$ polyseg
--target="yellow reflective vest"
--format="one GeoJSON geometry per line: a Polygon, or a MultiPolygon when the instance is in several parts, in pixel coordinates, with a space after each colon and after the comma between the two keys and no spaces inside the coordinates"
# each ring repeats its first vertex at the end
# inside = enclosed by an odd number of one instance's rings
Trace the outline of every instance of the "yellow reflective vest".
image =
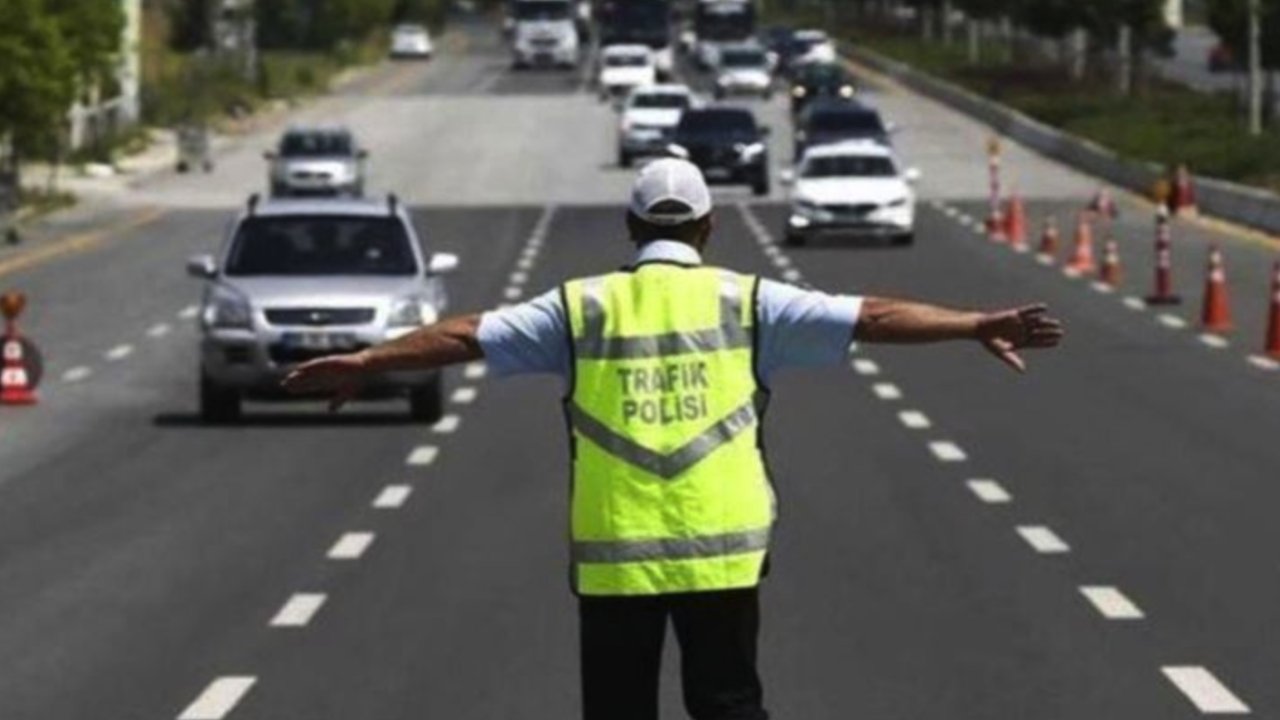
{"type": "Polygon", "coordinates": [[[755,279],[714,268],[648,262],[628,271],[569,282],[562,288],[573,342],[573,380],[566,403],[573,443],[573,478],[571,519],[573,583],[580,595],[650,595],[753,587],[759,583],[774,516],[774,498],[759,445],[763,393],[754,374],[755,279]]]}

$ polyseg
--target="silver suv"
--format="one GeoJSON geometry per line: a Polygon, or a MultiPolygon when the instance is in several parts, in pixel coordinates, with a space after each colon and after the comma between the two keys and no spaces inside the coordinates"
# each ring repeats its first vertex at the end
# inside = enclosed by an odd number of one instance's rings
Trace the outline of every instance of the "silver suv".
{"type": "MultiPolygon", "coordinates": [[[[355,351],[400,336],[437,319],[448,303],[443,277],[458,267],[458,257],[445,253],[428,254],[405,209],[392,195],[386,200],[259,200],[255,195],[234,223],[218,255],[199,255],[188,260],[187,273],[206,282],[201,312],[200,407],[202,418],[209,422],[232,422],[240,418],[242,399],[287,399],[277,386],[292,365],[328,354],[355,351]]],[[[435,422],[443,408],[441,376],[435,371],[391,373],[367,385],[369,398],[407,396],[413,420],[435,422]]]]}
{"type": "Polygon", "coordinates": [[[285,131],[276,148],[263,154],[269,165],[269,187],[272,196],[327,196],[342,195],[360,197],[364,193],[367,151],[359,147],[352,133],[342,127],[295,127],[285,131]]]}

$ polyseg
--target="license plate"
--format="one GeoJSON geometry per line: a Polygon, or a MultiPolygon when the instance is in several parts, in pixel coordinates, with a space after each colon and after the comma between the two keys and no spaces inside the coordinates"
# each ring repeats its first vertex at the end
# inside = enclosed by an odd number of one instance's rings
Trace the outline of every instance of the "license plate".
{"type": "Polygon", "coordinates": [[[704,176],[710,180],[719,180],[728,179],[732,174],[731,169],[720,167],[709,167],[704,170],[704,176]]]}
{"type": "Polygon", "coordinates": [[[337,333],[285,333],[282,338],[282,344],[290,349],[325,352],[350,350],[354,348],[357,343],[354,335],[337,333]]]}

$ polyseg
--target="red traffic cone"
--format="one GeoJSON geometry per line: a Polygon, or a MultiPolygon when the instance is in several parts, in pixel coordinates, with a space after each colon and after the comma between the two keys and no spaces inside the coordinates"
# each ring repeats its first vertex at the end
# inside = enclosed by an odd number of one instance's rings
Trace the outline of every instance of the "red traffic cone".
{"type": "Polygon", "coordinates": [[[1213,332],[1224,332],[1232,329],[1232,323],[1225,269],[1220,249],[1215,245],[1210,248],[1205,289],[1202,308],[1202,329],[1213,332]]]}
{"type": "Polygon", "coordinates": [[[1161,207],[1157,213],[1156,220],[1154,290],[1146,299],[1147,303],[1153,305],[1176,305],[1181,303],[1181,297],[1174,292],[1172,272],[1172,243],[1170,221],[1167,209],[1161,207]]]}
{"type": "Polygon", "coordinates": [[[1280,261],[1277,261],[1273,268],[1273,276],[1271,286],[1270,305],[1267,338],[1265,350],[1266,354],[1274,358],[1280,359],[1280,261]]]}
{"type": "Polygon", "coordinates": [[[1056,257],[1059,249],[1060,234],[1056,217],[1051,216],[1046,219],[1041,236],[1038,253],[1041,257],[1051,260],[1056,257]]]}
{"type": "Polygon", "coordinates": [[[0,370],[0,405],[35,405],[37,400],[32,388],[24,359],[24,345],[21,339],[15,335],[5,335],[3,342],[3,366],[0,370]]]}
{"type": "Polygon", "coordinates": [[[1093,250],[1093,244],[1092,229],[1085,215],[1081,213],[1078,219],[1075,235],[1072,256],[1067,266],[1068,270],[1078,274],[1091,274],[1097,270],[1093,250]]]}
{"type": "Polygon", "coordinates": [[[1006,239],[1013,250],[1020,252],[1025,252],[1027,243],[1027,222],[1024,204],[1020,196],[1015,192],[1008,201],[1006,213],[1006,239]]]}
{"type": "Polygon", "coordinates": [[[1100,274],[1101,281],[1112,288],[1119,287],[1122,277],[1122,270],[1117,241],[1110,239],[1104,245],[1104,256],[1100,274]]]}
{"type": "Polygon", "coordinates": [[[1109,190],[1105,187],[1099,187],[1099,188],[1086,208],[1104,218],[1113,219],[1118,216],[1118,208],[1109,190]]]}

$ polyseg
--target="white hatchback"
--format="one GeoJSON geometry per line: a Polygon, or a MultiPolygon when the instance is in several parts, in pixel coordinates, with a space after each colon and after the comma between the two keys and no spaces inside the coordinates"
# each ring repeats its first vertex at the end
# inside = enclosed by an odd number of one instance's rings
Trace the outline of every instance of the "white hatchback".
{"type": "Polygon", "coordinates": [[[788,245],[802,245],[811,237],[830,234],[871,235],[888,238],[896,245],[909,245],[914,242],[916,194],[913,187],[920,175],[917,169],[902,169],[892,149],[872,141],[858,140],[814,147],[806,152],[795,171],[784,173],[783,180],[791,185],[791,206],[785,234],[788,245]]]}

